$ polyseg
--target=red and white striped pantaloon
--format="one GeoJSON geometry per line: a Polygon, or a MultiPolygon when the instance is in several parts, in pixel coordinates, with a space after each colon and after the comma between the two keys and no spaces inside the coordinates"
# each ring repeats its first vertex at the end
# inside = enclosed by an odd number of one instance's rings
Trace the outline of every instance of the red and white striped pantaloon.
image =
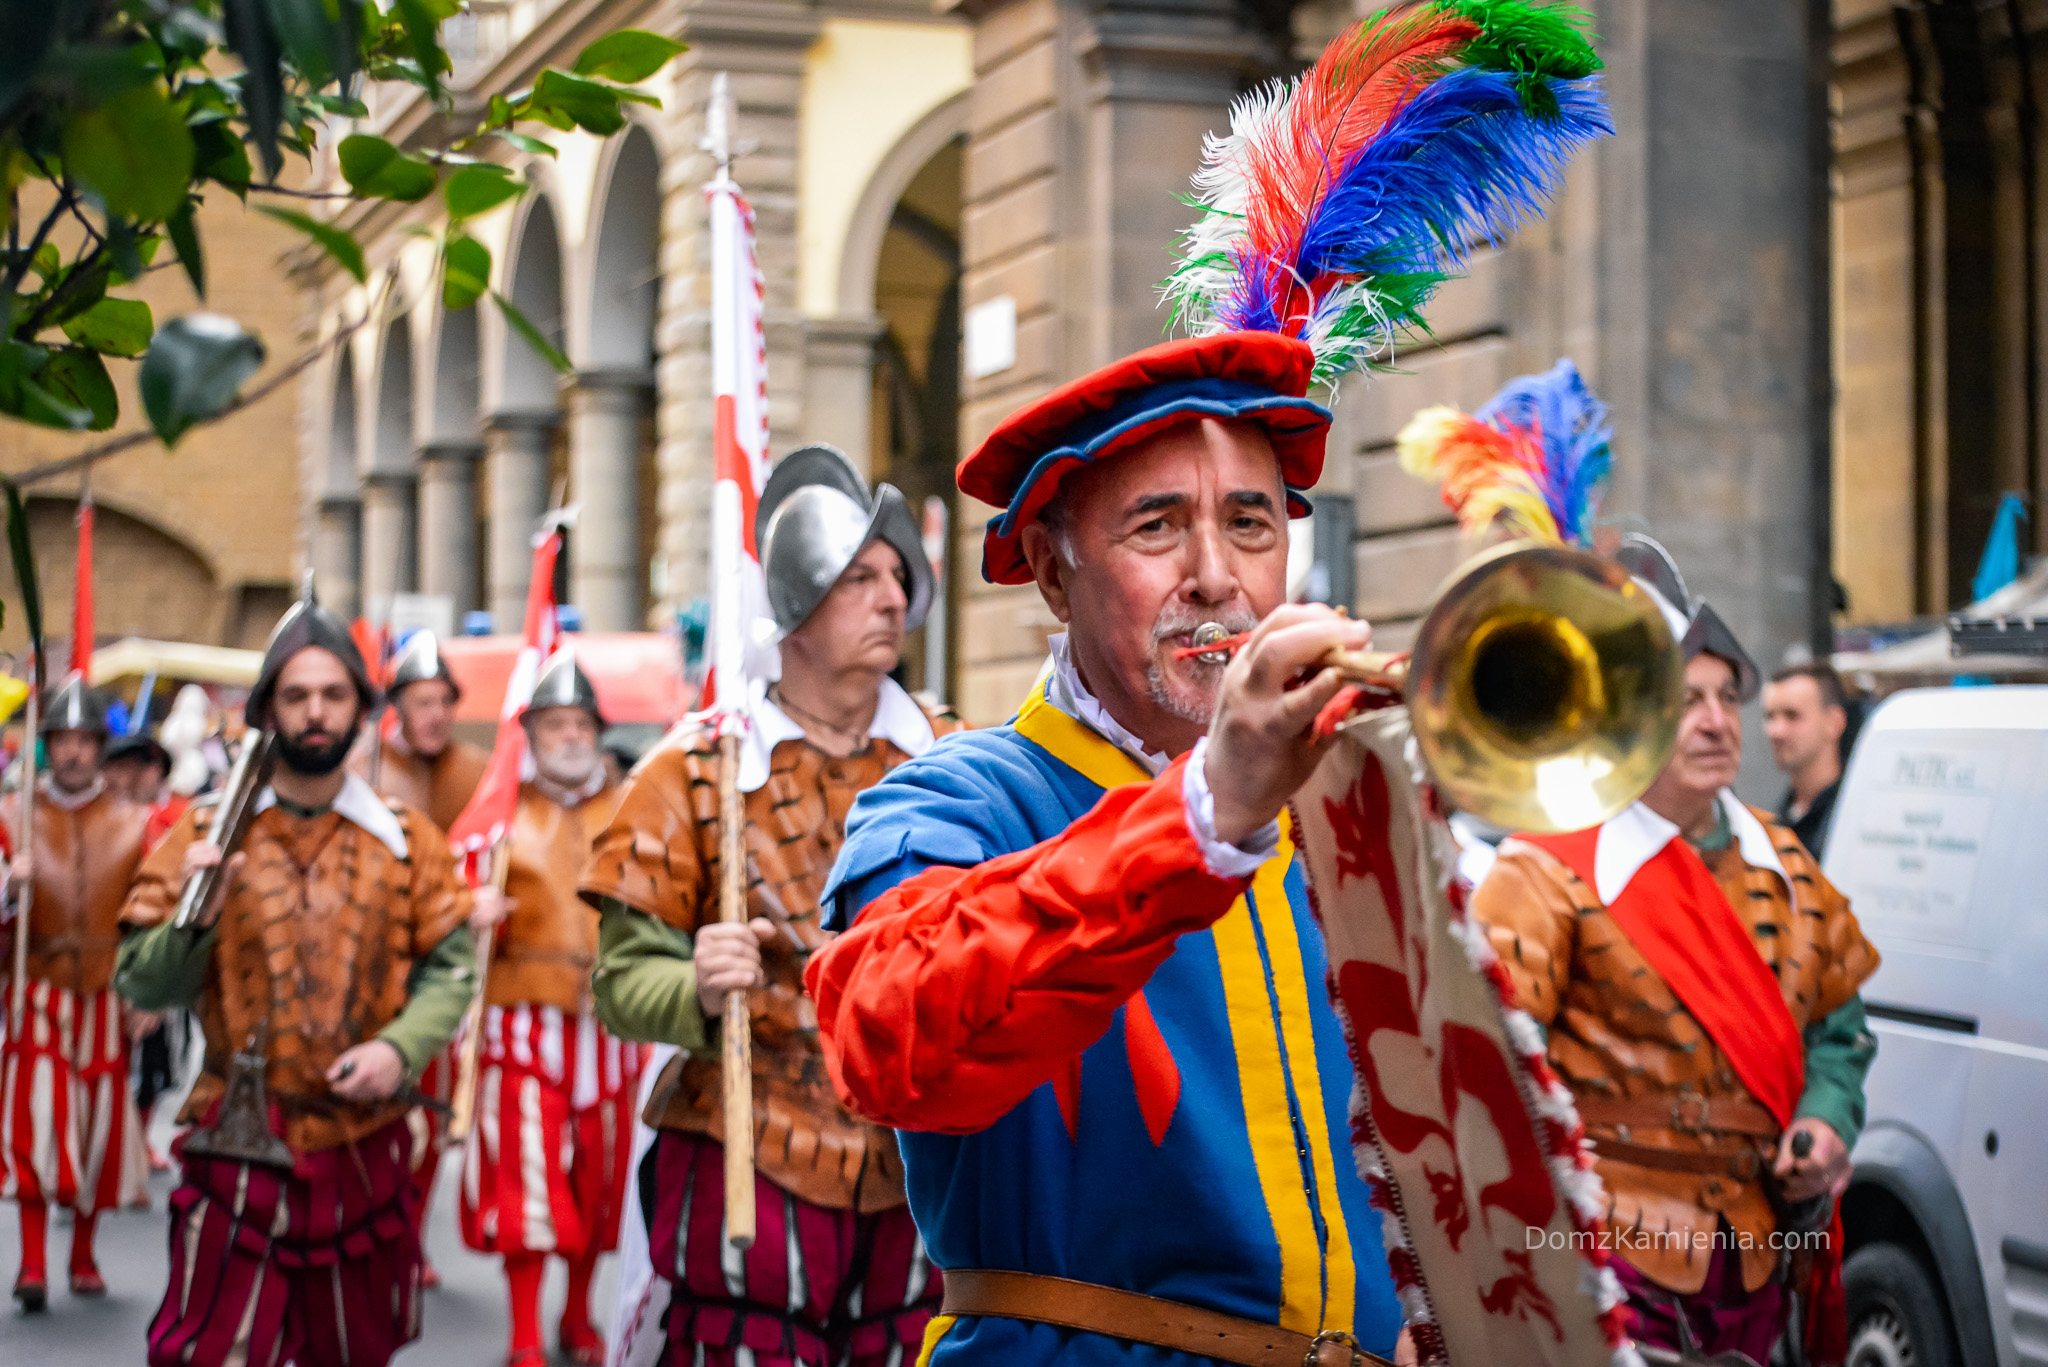
{"type": "Polygon", "coordinates": [[[0,1198],[72,1208],[82,1216],[145,1203],[148,1165],[141,1125],[129,1085],[129,1054],[125,1009],[112,989],[82,994],[46,981],[31,980],[26,996],[27,1024],[21,1039],[9,1038],[0,1065],[0,1198]]]}
{"type": "Polygon", "coordinates": [[[932,1266],[906,1206],[871,1214],[825,1208],[803,1201],[756,1174],[756,1242],[742,1253],[724,1239],[724,1148],[701,1136],[663,1129],[647,1156],[656,1193],[649,1238],[653,1269],[672,1282],[667,1324],[670,1367],[906,1367],[918,1357],[924,1331],[942,1303],[941,1273],[932,1266]]]}
{"type": "Polygon", "coordinates": [[[464,1147],[461,1195],[462,1234],[468,1247],[487,1253],[549,1253],[571,1260],[616,1248],[631,1146],[633,1114],[646,1047],[617,1040],[604,1032],[588,1014],[571,1017],[551,1006],[491,1007],[484,1013],[475,1124],[464,1147]]]}
{"type": "Polygon", "coordinates": [[[382,1367],[420,1332],[420,1256],[411,1183],[411,1134],[400,1120],[345,1146],[300,1153],[291,1172],[230,1159],[182,1153],[183,1182],[170,1198],[170,1284],[148,1332],[148,1365],[161,1367],[382,1367]]]}

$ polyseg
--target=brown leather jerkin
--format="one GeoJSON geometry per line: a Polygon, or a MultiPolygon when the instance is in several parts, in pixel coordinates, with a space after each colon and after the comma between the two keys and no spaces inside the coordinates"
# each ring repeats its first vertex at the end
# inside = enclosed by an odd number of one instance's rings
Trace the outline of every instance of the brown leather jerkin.
{"type": "Polygon", "coordinates": [[[1387,1360],[1361,1349],[1349,1335],[1309,1335],[1165,1299],[1074,1280],[1012,1271],[949,1269],[944,1272],[943,1317],[1013,1318],[1140,1343],[1243,1367],[1391,1367],[1387,1360]]]}

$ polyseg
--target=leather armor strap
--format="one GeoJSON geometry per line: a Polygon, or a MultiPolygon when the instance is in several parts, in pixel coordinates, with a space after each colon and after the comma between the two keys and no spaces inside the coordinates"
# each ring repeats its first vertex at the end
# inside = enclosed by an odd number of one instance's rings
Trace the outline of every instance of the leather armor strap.
{"type": "Polygon", "coordinates": [[[1668,1130],[1691,1134],[1713,1132],[1744,1135],[1762,1139],[1775,1139],[1782,1130],[1769,1110],[1754,1101],[1732,1098],[1705,1098],[1691,1091],[1672,1094],[1629,1098],[1583,1095],[1575,1098],[1582,1122],[1588,1125],[1668,1130]]]}
{"type": "Polygon", "coordinates": [[[947,1269],[943,1275],[943,1316],[1006,1318],[1041,1323],[1159,1347],[1241,1367],[1390,1367],[1386,1360],[1359,1348],[1349,1334],[1331,1333],[1312,1336],[1159,1298],[1074,1280],[1019,1272],[947,1269]]]}
{"type": "Polygon", "coordinates": [[[1726,1176],[1742,1182],[1752,1181],[1770,1168],[1770,1156],[1749,1143],[1732,1149],[1688,1150],[1666,1148],[1596,1137],[1591,1142],[1595,1153],[1601,1157],[1659,1171],[1726,1176]]]}

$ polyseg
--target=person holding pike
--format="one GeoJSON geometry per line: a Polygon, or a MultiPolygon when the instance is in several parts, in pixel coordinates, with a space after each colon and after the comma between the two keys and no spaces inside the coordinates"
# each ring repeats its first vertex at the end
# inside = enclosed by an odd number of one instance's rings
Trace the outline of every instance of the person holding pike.
{"type": "Polygon", "coordinates": [[[245,710],[252,732],[273,735],[276,766],[210,900],[186,926],[173,919],[187,881],[223,857],[207,838],[221,804],[195,803],[147,859],[122,916],[131,932],[119,951],[115,983],[128,1001],[148,1011],[194,1005],[206,1040],[203,1068],[179,1119],[198,1126],[178,1143],[183,1178],[171,1201],[168,1289],[149,1329],[147,1361],[154,1367],[293,1361],[301,1367],[380,1367],[420,1333],[420,1265],[408,1113],[419,1071],[453,1036],[475,988],[470,896],[442,833],[423,812],[379,796],[343,765],[376,696],[347,625],[312,599],[310,587],[274,630],[245,710]]]}
{"type": "Polygon", "coordinates": [[[719,923],[720,751],[712,729],[689,722],[637,767],[583,877],[582,894],[603,914],[594,992],[600,1021],[623,1038],[679,1045],[685,1052],[656,1083],[647,1113],[659,1129],[640,1174],[653,1270],[669,1283],[668,1362],[763,1367],[875,1367],[912,1358],[937,1305],[939,1286],[907,1209],[894,1137],[841,1108],[819,1056],[815,1016],[800,984],[804,964],[825,940],[818,901],[851,804],[886,773],[928,750],[953,723],[924,709],[888,676],[933,601],[933,578],[906,502],[890,485],[870,489],[840,451],[815,445],[783,457],[762,492],[756,522],[769,603],[780,635],[781,678],[755,699],[739,754],[749,924],[719,923]],[[757,1238],[742,1254],[725,1239],[725,1167],[718,1023],[732,990],[751,989],[757,1238]]]}

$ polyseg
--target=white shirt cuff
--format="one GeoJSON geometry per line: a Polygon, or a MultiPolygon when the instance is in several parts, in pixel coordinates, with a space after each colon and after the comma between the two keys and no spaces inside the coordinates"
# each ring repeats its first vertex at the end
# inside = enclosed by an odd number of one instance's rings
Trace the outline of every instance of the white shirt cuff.
{"type": "Polygon", "coordinates": [[[1206,774],[1206,752],[1208,741],[1206,736],[1198,741],[1185,766],[1183,774],[1183,797],[1188,823],[1200,850],[1207,870],[1214,876],[1233,880],[1250,878],[1259,867],[1277,852],[1281,832],[1277,819],[1251,834],[1242,845],[1233,845],[1218,838],[1215,829],[1214,799],[1206,774]]]}

